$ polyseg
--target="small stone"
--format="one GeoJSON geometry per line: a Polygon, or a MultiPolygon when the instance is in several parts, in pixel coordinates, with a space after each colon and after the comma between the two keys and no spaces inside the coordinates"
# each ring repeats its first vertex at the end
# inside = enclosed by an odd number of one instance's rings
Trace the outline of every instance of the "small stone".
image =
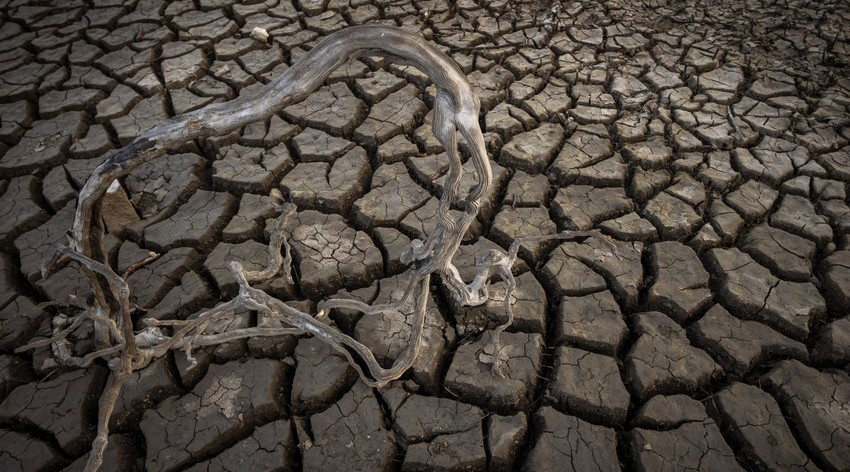
{"type": "Polygon", "coordinates": [[[269,40],[269,34],[267,30],[263,28],[259,27],[254,27],[250,34],[251,38],[261,43],[267,43],[269,40]]]}

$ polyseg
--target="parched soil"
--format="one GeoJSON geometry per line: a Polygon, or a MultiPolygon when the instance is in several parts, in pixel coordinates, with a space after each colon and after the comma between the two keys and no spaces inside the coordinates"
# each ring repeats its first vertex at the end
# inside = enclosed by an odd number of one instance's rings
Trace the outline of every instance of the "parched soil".
{"type": "MultiPolygon", "coordinates": [[[[46,301],[86,303],[90,293],[78,268],[68,265],[45,279],[41,270],[54,242],[66,240],[79,190],[102,156],[168,117],[247,93],[275,77],[326,35],[349,25],[380,22],[418,32],[456,59],[482,100],[481,122],[492,161],[494,182],[455,262],[469,280],[475,255],[520,237],[599,228],[608,238],[524,244],[519,252],[513,326],[501,338],[509,355],[504,378],[492,374],[481,351],[504,316],[497,283],[494,300],[481,307],[452,308],[437,276],[429,305],[422,352],[405,378],[381,389],[366,387],[343,357],[315,338],[289,336],[233,342],[197,352],[194,366],[183,353],[172,353],[134,375],[117,403],[103,470],[196,471],[369,471],[850,470],[850,6],[846,1],[549,1],[181,0],[0,0],[0,471],[82,470],[93,438],[98,402],[109,375],[105,364],[81,370],[57,367],[44,349],[17,355],[15,349],[49,332],[59,308],[37,308],[46,301]],[[268,31],[268,43],[250,37],[257,27],[268,31]]],[[[237,288],[226,267],[231,259],[258,266],[266,259],[266,220],[276,215],[270,191],[277,188],[299,208],[286,231],[294,249],[296,282],[273,279],[262,288],[305,311],[333,295],[383,303],[401,295],[408,270],[399,257],[412,239],[429,235],[448,162],[430,129],[435,89],[418,70],[364,57],[346,64],[305,101],[232,134],[194,142],[137,170],[106,195],[104,214],[111,265],[127,276],[140,316],[183,320],[232,296],[237,288]]],[[[332,321],[390,364],[406,344],[410,327],[402,311],[372,317],[336,311],[332,321]]],[[[208,330],[217,332],[256,325],[259,314],[242,311],[208,330]]],[[[89,350],[91,333],[83,328],[73,334],[78,354],[89,350]]],[[[476,183],[469,172],[461,187],[468,190],[476,183]]]]}

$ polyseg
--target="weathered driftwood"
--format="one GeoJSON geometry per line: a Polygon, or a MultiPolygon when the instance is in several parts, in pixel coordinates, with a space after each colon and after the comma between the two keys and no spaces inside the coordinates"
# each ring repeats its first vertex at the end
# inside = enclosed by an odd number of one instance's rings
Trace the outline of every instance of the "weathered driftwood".
{"type": "MultiPolygon", "coordinates": [[[[265,119],[289,105],[301,101],[322,84],[332,71],[349,60],[362,55],[382,55],[400,63],[413,65],[427,74],[437,88],[434,110],[433,131],[449,155],[449,169],[438,211],[437,227],[424,242],[415,241],[408,254],[408,261],[416,265],[404,296],[391,307],[399,307],[410,303],[412,298],[427,299],[429,274],[440,272],[453,296],[463,304],[480,304],[486,300],[486,277],[469,286],[463,283],[451,261],[465,232],[477,214],[481,198],[490,186],[491,172],[482,134],[478,124],[479,102],[464,76],[451,59],[430,45],[421,37],[398,28],[382,26],[356,26],[334,33],[312,49],[274,81],[257,91],[225,103],[215,104],[174,118],[145,132],[125,147],[110,154],[104,163],[95,170],[80,192],[70,248],[95,261],[105,262],[103,243],[104,232],[99,217],[99,201],[112,182],[126,175],[141,164],[161,156],[191,140],[230,132],[252,122],[265,119]],[[469,145],[478,183],[464,199],[465,211],[456,218],[449,213],[452,204],[457,203],[462,164],[458,153],[457,130],[469,145]]],[[[105,349],[126,342],[126,350],[132,353],[135,367],[145,365],[151,358],[134,346],[127,312],[118,302],[114,288],[103,274],[86,266],[85,272],[95,293],[95,335],[98,348],[105,349]],[[108,320],[113,320],[121,330],[121,337],[111,330],[108,320]]],[[[411,366],[418,349],[418,339],[424,320],[424,310],[415,310],[411,348],[389,369],[383,369],[365,347],[309,315],[288,308],[286,323],[341,347],[346,345],[363,357],[374,380],[365,379],[375,385],[383,385],[399,376],[411,366]]],[[[329,300],[321,306],[319,320],[330,308],[342,307],[373,313],[392,308],[388,306],[369,306],[355,301],[329,300]]],[[[173,346],[174,340],[163,344],[173,346]]]]}
{"type": "MultiPolygon", "coordinates": [[[[21,350],[50,345],[59,363],[83,367],[100,358],[107,360],[113,372],[100,402],[98,430],[86,471],[98,470],[107,441],[109,419],[124,382],[130,374],[173,349],[182,349],[192,361],[192,349],[250,337],[308,333],[321,339],[343,354],[367,384],[380,387],[402,376],[413,364],[418,354],[422,335],[431,273],[439,273],[456,305],[480,305],[488,300],[487,282],[494,271],[508,284],[504,305],[509,320],[498,328],[494,341],[479,358],[500,368],[499,335],[514,319],[510,308],[511,293],[515,285],[511,270],[520,240],[508,252],[490,251],[477,262],[477,275],[471,284],[465,284],[451,261],[466,231],[479,212],[480,200],[491,184],[491,171],[482,133],[478,124],[479,100],[454,62],[419,36],[391,26],[355,26],[334,33],[313,48],[275,80],[255,92],[224,103],[214,104],[176,117],[149,130],[123,148],[110,153],[104,163],[94,171],[80,192],[69,247],[58,247],[57,254],[81,264],[94,293],[94,304],[74,319],[61,315],[54,318],[54,336],[25,346],[21,350]],[[138,333],[133,330],[129,285],[107,265],[99,201],[111,184],[142,164],[160,157],[189,141],[228,133],[255,121],[264,120],[289,105],[299,102],[320,86],[330,73],[348,60],[364,55],[379,55],[424,71],[436,86],[433,127],[437,139],[444,145],[449,159],[449,169],[437,212],[437,227],[424,241],[414,240],[404,258],[414,269],[402,298],[390,304],[370,305],[354,300],[331,299],[320,303],[316,317],[295,309],[249,284],[270,278],[282,271],[290,279],[291,253],[283,231],[287,218],[295,212],[294,205],[278,200],[280,216],[270,242],[268,264],[263,271],[249,272],[239,262],[231,262],[230,269],[239,285],[239,295],[189,320],[142,320],[147,327],[138,333]],[[365,345],[324,322],[330,310],[339,307],[371,314],[405,307],[414,304],[409,345],[388,369],[381,366],[365,345]],[[260,311],[262,321],[257,327],[206,335],[205,330],[214,320],[243,309],[260,311]],[[458,151],[457,132],[466,140],[477,177],[477,184],[463,199],[464,211],[455,217],[448,210],[461,202],[459,192],[462,164],[458,151]],[[72,357],[67,335],[87,319],[93,323],[96,350],[83,357],[72,357]]],[[[587,232],[553,237],[589,236],[587,232]]]]}

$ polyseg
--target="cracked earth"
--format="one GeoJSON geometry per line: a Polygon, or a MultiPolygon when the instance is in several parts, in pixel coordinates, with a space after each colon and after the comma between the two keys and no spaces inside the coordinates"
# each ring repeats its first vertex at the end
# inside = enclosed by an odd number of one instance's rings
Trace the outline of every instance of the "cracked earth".
{"type": "MultiPolygon", "coordinates": [[[[195,351],[196,363],[177,351],[134,374],[116,404],[103,469],[116,471],[375,470],[580,470],[850,470],[850,7],[845,1],[755,0],[743,2],[613,1],[192,0],[0,1],[0,470],[79,471],[86,462],[107,370],[102,364],[79,370],[58,367],[44,349],[17,355],[13,350],[48,333],[55,308],[38,309],[44,301],[86,300],[90,293],[80,271],[72,264],[43,279],[41,264],[70,227],[77,193],[102,156],[168,117],[250,92],[275,77],[326,35],[349,25],[380,22],[417,32],[455,59],[482,100],[481,122],[493,166],[493,185],[454,260],[466,282],[473,278],[474,257],[523,237],[599,228],[606,239],[528,242],[520,247],[512,303],[516,319],[502,339],[507,360],[504,379],[492,374],[482,349],[504,319],[505,284],[494,284],[491,301],[480,307],[453,307],[435,276],[419,358],[404,378],[380,390],[365,386],[343,356],[315,338],[292,336],[241,340],[195,351]],[[268,41],[250,33],[265,28],[268,41]]],[[[235,259],[256,270],[264,261],[275,188],[299,208],[285,230],[293,246],[295,283],[273,278],[260,287],[308,313],[329,296],[383,304],[400,296],[407,278],[401,255],[412,239],[431,233],[448,162],[430,127],[435,90],[420,71],[383,60],[363,58],[340,67],[312,96],[272,117],[227,135],[186,144],[166,158],[145,164],[109,190],[103,204],[110,264],[126,275],[136,305],[152,318],[187,319],[237,292],[226,263],[235,259]]],[[[370,317],[340,310],[330,313],[336,326],[372,349],[381,363],[390,364],[406,345],[411,328],[405,310],[370,317]]],[[[242,311],[205,328],[209,334],[258,325],[264,314],[242,311]]],[[[91,333],[83,327],[71,335],[81,353],[90,347],[91,333]]],[[[476,185],[469,164],[460,191],[476,185]]]]}

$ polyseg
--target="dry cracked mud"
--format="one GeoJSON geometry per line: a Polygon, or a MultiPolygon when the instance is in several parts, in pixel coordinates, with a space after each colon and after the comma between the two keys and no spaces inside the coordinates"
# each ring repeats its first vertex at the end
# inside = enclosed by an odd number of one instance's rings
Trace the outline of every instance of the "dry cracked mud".
{"type": "MultiPolygon", "coordinates": [[[[46,301],[86,303],[90,291],[74,265],[43,279],[41,268],[52,243],[66,238],[79,189],[104,155],[165,118],[251,92],[278,75],[326,35],[349,25],[381,22],[418,33],[456,60],[482,101],[481,122],[494,171],[493,185],[454,262],[468,282],[475,255],[523,237],[599,228],[605,238],[524,243],[514,270],[518,285],[510,300],[516,319],[502,338],[508,358],[503,379],[491,373],[481,349],[504,318],[505,284],[495,284],[492,300],[481,307],[452,307],[437,276],[428,306],[423,349],[410,372],[384,389],[366,387],[344,357],[317,339],[291,335],[234,342],[196,352],[195,364],[178,351],[135,374],[118,400],[103,470],[199,471],[308,470],[377,471],[850,470],[850,10],[847,1],[759,0],[744,2],[485,0],[45,0],[0,0],[0,471],[77,471],[85,464],[108,371],[103,364],[80,370],[57,367],[43,349],[16,355],[15,349],[48,333],[57,309],[39,307],[46,301]],[[250,35],[256,27],[268,31],[267,42],[250,35]]],[[[435,90],[424,75],[408,66],[365,57],[345,64],[305,101],[227,135],[187,143],[167,157],[144,165],[113,187],[103,205],[110,264],[128,275],[134,303],[155,319],[186,319],[234,294],[237,286],[225,267],[233,259],[257,269],[264,261],[274,188],[299,207],[285,232],[293,245],[295,283],[273,279],[261,287],[306,312],[330,296],[385,303],[400,295],[408,269],[400,259],[409,242],[430,232],[448,161],[430,129],[435,90]]],[[[370,318],[338,309],[330,315],[337,327],[371,347],[385,366],[400,354],[411,328],[404,310],[370,318]]],[[[241,312],[206,329],[213,333],[262,323],[262,313],[241,312]]],[[[71,335],[81,353],[91,346],[85,326],[71,335]]],[[[466,164],[462,192],[477,183],[466,164]]]]}

